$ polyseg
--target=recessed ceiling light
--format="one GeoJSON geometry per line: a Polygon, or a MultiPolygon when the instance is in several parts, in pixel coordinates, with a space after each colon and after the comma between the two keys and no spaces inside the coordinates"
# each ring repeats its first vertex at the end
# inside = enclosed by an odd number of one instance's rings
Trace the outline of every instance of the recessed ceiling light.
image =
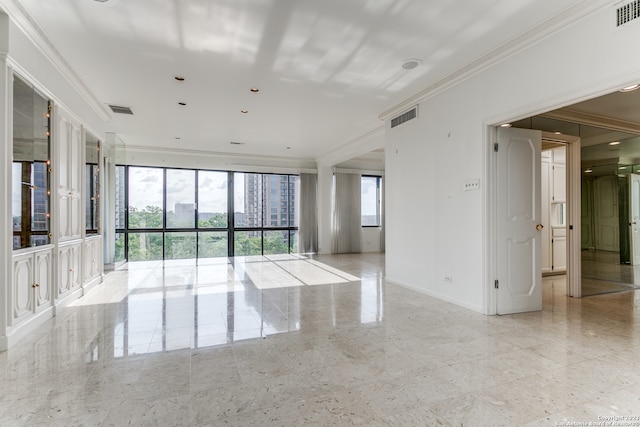
{"type": "Polygon", "coordinates": [[[624,166],[621,166],[620,165],[619,170],[624,170],[628,167],[624,166]]]}
{"type": "Polygon", "coordinates": [[[414,69],[415,68],[422,64],[422,60],[415,58],[411,58],[404,61],[403,62],[401,67],[406,70],[414,69]]]}
{"type": "Polygon", "coordinates": [[[104,3],[110,1],[108,0],[95,0],[93,1],[104,3]]]}
{"type": "Polygon", "coordinates": [[[593,172],[592,169],[587,169],[586,168],[585,173],[592,173],[593,172]]]}
{"type": "Polygon", "coordinates": [[[609,145],[611,146],[615,146],[620,144],[620,141],[613,141],[615,142],[610,142],[609,145]]]}
{"type": "Polygon", "coordinates": [[[640,84],[635,84],[623,88],[618,91],[623,92],[629,92],[634,91],[640,88],[640,84]]]}
{"type": "Polygon", "coordinates": [[[289,146],[287,146],[286,149],[289,150],[292,148],[289,146]]]}
{"type": "Polygon", "coordinates": [[[239,111],[242,112],[240,113],[247,114],[248,112],[248,110],[244,109],[243,109],[239,111]]]}
{"type": "Polygon", "coordinates": [[[559,131],[554,132],[555,135],[559,135],[563,134],[559,131]]]}
{"type": "Polygon", "coordinates": [[[233,145],[243,145],[246,144],[242,142],[230,141],[230,144],[233,145]]]}
{"type": "Polygon", "coordinates": [[[176,81],[180,81],[181,82],[185,80],[185,78],[181,76],[177,75],[173,77],[176,81]]]}
{"type": "Polygon", "coordinates": [[[185,106],[188,105],[184,102],[179,102],[177,103],[181,106],[185,106]]]}
{"type": "Polygon", "coordinates": [[[259,88],[255,87],[253,87],[249,90],[254,93],[255,93],[259,92],[259,88]]]}
{"type": "Polygon", "coordinates": [[[178,140],[180,140],[182,138],[177,136],[173,139],[178,140]]]}
{"type": "Polygon", "coordinates": [[[510,123],[504,123],[499,126],[503,128],[508,128],[512,126],[512,124],[510,123]]]}

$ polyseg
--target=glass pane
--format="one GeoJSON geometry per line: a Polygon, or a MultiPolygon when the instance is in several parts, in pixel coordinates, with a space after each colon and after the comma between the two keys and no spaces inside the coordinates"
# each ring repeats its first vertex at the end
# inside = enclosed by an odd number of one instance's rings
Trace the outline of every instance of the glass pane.
{"type": "Polygon", "coordinates": [[[49,243],[49,228],[50,214],[49,197],[50,193],[49,184],[49,141],[50,137],[49,124],[50,117],[49,110],[49,100],[37,93],[32,86],[16,76],[13,82],[13,130],[12,153],[13,160],[12,167],[12,212],[13,248],[17,249],[32,246],[45,245],[49,243]]]}
{"type": "Polygon", "coordinates": [[[299,207],[300,180],[299,176],[289,176],[289,216],[290,226],[295,227],[299,227],[299,214],[298,214],[300,206],[299,207]]]}
{"type": "Polygon", "coordinates": [[[22,163],[18,162],[13,162],[12,167],[12,213],[13,231],[21,231],[22,227],[22,213],[21,213],[23,201],[22,193],[24,184],[22,182],[22,163]]]}
{"type": "Polygon", "coordinates": [[[115,225],[116,229],[125,229],[126,225],[125,219],[126,217],[125,190],[125,166],[116,166],[115,175],[115,225]]]}
{"type": "Polygon", "coordinates": [[[100,148],[100,143],[98,139],[87,133],[85,144],[85,179],[86,203],[85,207],[86,219],[86,232],[89,234],[98,234],[98,230],[100,205],[99,178],[100,148]]]}
{"type": "Polygon", "coordinates": [[[287,227],[289,223],[288,187],[289,179],[288,175],[264,175],[264,226],[267,227],[287,227]]]}
{"type": "Polygon", "coordinates": [[[299,253],[299,247],[298,243],[299,237],[298,233],[299,234],[297,230],[291,230],[290,233],[290,253],[299,253]]]}
{"type": "Polygon", "coordinates": [[[116,233],[115,238],[115,249],[114,260],[115,262],[124,261],[125,259],[125,234],[123,233],[116,233]]]}
{"type": "Polygon", "coordinates": [[[227,212],[228,201],[227,197],[228,191],[228,172],[198,171],[198,228],[226,228],[228,223],[227,212]]]}
{"type": "Polygon", "coordinates": [[[167,202],[166,206],[167,212],[167,228],[195,228],[195,170],[181,170],[167,169],[166,174],[166,196],[167,202]]]}
{"type": "Polygon", "coordinates": [[[163,190],[164,182],[162,168],[133,167],[129,167],[129,229],[144,228],[163,228],[163,190]]]}
{"type": "MultiPolygon", "coordinates": [[[[32,165],[32,172],[31,181],[35,187],[32,190],[32,210],[31,214],[32,220],[32,231],[48,231],[49,211],[48,182],[48,165],[44,162],[34,162],[32,165]]],[[[42,239],[37,239],[37,241],[42,242],[42,239]]],[[[40,243],[44,244],[48,243],[40,243]]]]}
{"type": "Polygon", "coordinates": [[[128,244],[128,260],[131,261],[158,260],[163,260],[163,252],[162,233],[129,233],[128,244]]]}
{"type": "Polygon", "coordinates": [[[262,245],[261,231],[241,231],[234,233],[234,252],[235,256],[260,255],[262,254],[262,250],[261,243],[262,245]]]}
{"type": "Polygon", "coordinates": [[[378,199],[379,189],[378,185],[379,179],[378,177],[361,177],[361,226],[379,226],[379,214],[378,216],[379,208],[378,199]]]}
{"type": "Polygon", "coordinates": [[[196,258],[196,232],[167,232],[165,235],[165,259],[179,259],[196,258]]]}
{"type": "Polygon", "coordinates": [[[282,231],[264,231],[264,255],[277,254],[284,254],[289,253],[289,230],[284,230],[282,231]]]}
{"type": "Polygon", "coordinates": [[[228,240],[226,231],[217,231],[213,232],[198,232],[198,258],[227,257],[228,255],[228,240]]]}
{"type": "Polygon", "coordinates": [[[234,173],[234,196],[235,210],[234,214],[236,227],[262,227],[262,174],[234,173]]]}

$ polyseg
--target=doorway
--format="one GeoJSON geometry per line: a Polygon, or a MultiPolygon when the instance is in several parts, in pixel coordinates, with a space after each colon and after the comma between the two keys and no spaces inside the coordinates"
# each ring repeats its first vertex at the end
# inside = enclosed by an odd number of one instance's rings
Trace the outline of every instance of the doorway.
{"type": "Polygon", "coordinates": [[[552,255],[544,251],[543,244],[546,232],[551,240],[555,237],[558,241],[556,260],[562,260],[567,278],[567,295],[580,297],[580,265],[578,252],[580,235],[579,222],[579,168],[575,168],[579,161],[579,138],[559,135],[538,130],[506,127],[497,129],[494,162],[495,201],[494,222],[496,238],[495,314],[505,314],[540,310],[542,306],[542,283],[543,257],[552,255]],[[543,177],[541,153],[543,138],[547,147],[562,147],[557,154],[562,154],[562,162],[557,158],[558,169],[546,171],[547,176],[543,177]],[[549,200],[558,202],[545,207],[547,215],[543,215],[543,193],[549,200]],[[557,174],[558,187],[556,192],[548,183],[557,174]],[[551,194],[542,190],[543,181],[547,190],[551,187],[551,194]],[[552,211],[557,220],[551,220],[552,211]]]}
{"type": "Polygon", "coordinates": [[[625,122],[605,115],[619,117],[620,105],[627,112],[634,104],[640,109],[640,91],[634,94],[618,92],[515,122],[513,126],[528,129],[541,129],[559,135],[573,134],[580,137],[580,161],[578,165],[580,179],[578,187],[581,216],[576,222],[580,227],[581,238],[576,247],[580,252],[581,279],[579,293],[572,296],[586,296],[634,289],[640,287],[640,266],[634,266],[632,250],[633,230],[638,229],[638,221],[633,225],[631,181],[640,169],[640,123],[625,122]]]}

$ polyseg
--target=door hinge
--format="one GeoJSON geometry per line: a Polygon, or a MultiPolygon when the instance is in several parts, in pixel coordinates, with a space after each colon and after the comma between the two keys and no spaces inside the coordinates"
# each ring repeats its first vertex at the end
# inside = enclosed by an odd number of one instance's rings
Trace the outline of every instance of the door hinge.
{"type": "Polygon", "coordinates": [[[493,150],[494,148],[494,152],[498,152],[498,147],[499,147],[498,143],[494,143],[493,150]]]}
{"type": "Polygon", "coordinates": [[[495,289],[499,289],[499,281],[496,279],[494,282],[494,287],[495,289]]]}

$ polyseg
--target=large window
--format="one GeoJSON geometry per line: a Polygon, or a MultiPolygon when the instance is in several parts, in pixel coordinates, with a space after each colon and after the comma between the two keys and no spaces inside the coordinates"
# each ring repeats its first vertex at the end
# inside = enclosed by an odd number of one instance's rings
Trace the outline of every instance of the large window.
{"type": "Polygon", "coordinates": [[[222,257],[288,253],[297,251],[299,177],[294,175],[267,174],[126,166],[116,166],[116,255],[131,260],[150,260],[222,257]]]}
{"type": "Polygon", "coordinates": [[[364,227],[377,227],[381,226],[381,184],[382,178],[377,176],[362,176],[361,181],[361,225],[364,227]]]}

